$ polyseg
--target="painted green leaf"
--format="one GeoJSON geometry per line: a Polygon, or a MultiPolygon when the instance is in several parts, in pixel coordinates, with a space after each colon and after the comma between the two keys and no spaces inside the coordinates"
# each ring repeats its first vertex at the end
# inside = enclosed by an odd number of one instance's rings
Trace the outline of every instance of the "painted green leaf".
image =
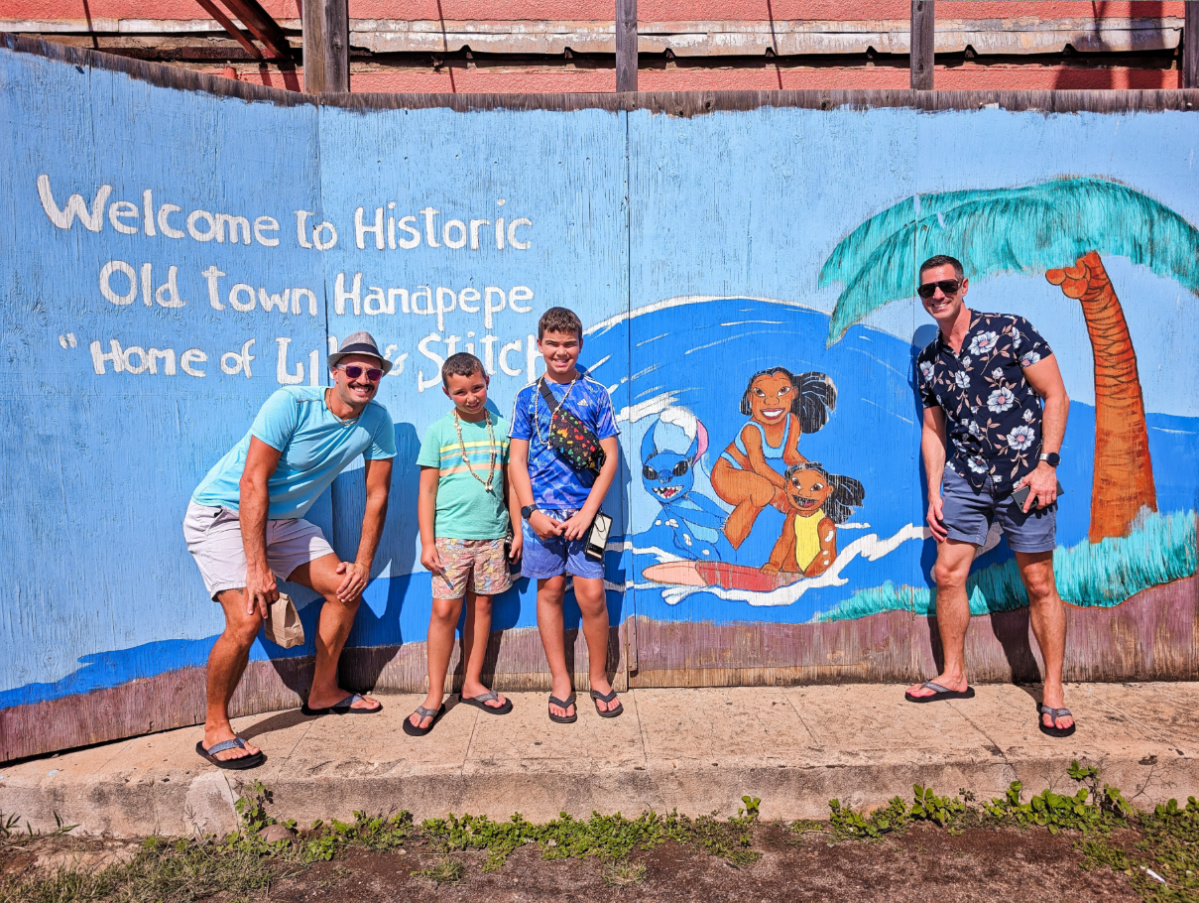
{"type": "Polygon", "coordinates": [[[822,270],[821,285],[841,280],[845,286],[830,317],[829,346],[839,340],[849,327],[889,301],[914,296],[918,263],[935,254],[946,253],[960,258],[969,277],[976,279],[1003,272],[1042,273],[1049,269],[1072,266],[1077,258],[1093,250],[1105,256],[1123,256],[1199,294],[1199,231],[1176,212],[1139,191],[1113,181],[1095,178],[1061,178],[1022,188],[951,192],[921,197],[919,218],[911,197],[869,219],[836,247],[822,270]]]}

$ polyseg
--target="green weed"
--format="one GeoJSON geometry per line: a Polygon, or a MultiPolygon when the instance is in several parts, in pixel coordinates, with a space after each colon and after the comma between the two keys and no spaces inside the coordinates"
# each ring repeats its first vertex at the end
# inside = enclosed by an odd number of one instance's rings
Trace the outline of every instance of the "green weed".
{"type": "Polygon", "coordinates": [[[415,872],[413,874],[427,879],[437,885],[455,885],[464,880],[466,873],[466,868],[461,862],[448,858],[444,858],[429,868],[415,872]]]}
{"type": "Polygon", "coordinates": [[[665,817],[646,812],[634,820],[618,814],[610,816],[593,813],[590,819],[578,820],[565,813],[545,825],[533,825],[517,813],[508,822],[498,823],[484,816],[449,816],[443,819],[429,819],[421,825],[421,834],[444,851],[483,850],[489,852],[484,871],[498,870],[514,850],[526,843],[537,843],[545,860],[594,857],[610,863],[623,859],[636,850],[648,850],[668,840],[695,845],[737,867],[742,867],[757,861],[761,854],[752,849],[752,826],[756,823],[759,801],[748,798],[750,811],[724,821],[710,815],[692,819],[673,812],[665,817]]]}
{"type": "Polygon", "coordinates": [[[647,869],[643,863],[619,862],[607,866],[602,873],[602,880],[605,885],[611,887],[626,887],[638,885],[644,881],[647,869]]]}

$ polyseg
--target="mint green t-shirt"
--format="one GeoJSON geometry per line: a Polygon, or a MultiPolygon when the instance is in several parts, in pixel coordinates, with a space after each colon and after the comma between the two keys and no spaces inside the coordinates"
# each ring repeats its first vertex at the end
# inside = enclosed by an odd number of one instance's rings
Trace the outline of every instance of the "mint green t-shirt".
{"type": "Polygon", "coordinates": [[[393,422],[384,405],[374,401],[368,403],[357,418],[351,421],[341,421],[326,407],[324,386],[279,388],[264,403],[248,432],[207,474],[193,494],[192,499],[202,506],[221,506],[237,511],[241,502],[239,483],[244,471],[251,438],[255,437],[281,453],[277,467],[268,480],[269,504],[268,518],[272,520],[304,517],[311,506],[342,470],[360,456],[368,460],[393,458],[396,454],[393,422]]]}
{"type": "Polygon", "coordinates": [[[508,461],[509,423],[493,412],[486,412],[491,424],[491,439],[486,424],[461,421],[462,443],[455,428],[455,415],[452,411],[428,427],[417,461],[420,467],[439,468],[439,477],[436,500],[434,534],[436,538],[503,540],[509,531],[509,516],[504,502],[503,467],[508,461]],[[490,493],[481,481],[487,481],[492,448],[495,453],[494,473],[490,493]],[[470,467],[463,460],[464,449],[470,467]]]}

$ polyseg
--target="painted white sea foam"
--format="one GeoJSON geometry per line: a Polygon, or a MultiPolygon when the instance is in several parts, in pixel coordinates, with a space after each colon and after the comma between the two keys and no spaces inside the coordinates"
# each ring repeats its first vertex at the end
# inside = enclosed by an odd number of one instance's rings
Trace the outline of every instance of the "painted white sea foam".
{"type": "Polygon", "coordinates": [[[794,604],[809,590],[832,586],[842,586],[849,581],[840,576],[841,571],[858,556],[873,562],[888,554],[908,540],[924,540],[925,527],[909,523],[893,535],[884,539],[873,533],[858,538],[843,549],[828,570],[816,577],[799,579],[796,583],[766,592],[718,587],[668,586],[663,589],[663,599],[668,604],[675,605],[694,593],[709,593],[727,601],[743,602],[755,607],[774,607],[794,604]]]}

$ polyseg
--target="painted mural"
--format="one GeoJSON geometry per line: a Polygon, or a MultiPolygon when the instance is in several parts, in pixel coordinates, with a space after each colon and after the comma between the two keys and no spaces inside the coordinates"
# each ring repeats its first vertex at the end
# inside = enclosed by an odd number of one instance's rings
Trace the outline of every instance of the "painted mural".
{"type": "MultiPolygon", "coordinates": [[[[0,114],[7,189],[0,199],[3,463],[9,498],[0,555],[11,588],[0,618],[0,759],[203,720],[203,666],[221,622],[183,545],[180,524],[191,491],[279,385],[322,384],[324,354],[351,331],[369,329],[394,365],[379,391],[396,424],[397,456],[386,529],[344,664],[361,686],[420,689],[431,582],[416,553],[417,438],[446,410],[437,370],[448,355],[469,350],[484,360],[500,410],[539,373],[535,322],[548,305],[570,305],[587,325],[581,364],[611,392],[621,432],[622,470],[604,506],[617,522],[606,559],[612,640],[609,663],[621,686],[788,680],[902,680],[928,669],[934,545],[927,535],[914,359],[935,329],[913,297],[917,262],[937,252],[959,256],[971,280],[970,307],[1027,315],[1054,348],[1073,402],[1062,457],[1056,573],[1075,631],[1066,675],[1194,677],[1199,663],[1196,515],[1199,499],[1199,178],[1193,166],[1199,118],[1187,113],[1064,114],[775,108],[678,118],[643,111],[356,110],[173,90],[105,68],[72,66],[0,46],[0,114]]],[[[1028,676],[1026,598],[1002,534],[995,530],[978,554],[970,586],[983,680],[1028,676]]],[[[534,588],[524,580],[495,604],[489,665],[501,690],[537,685],[544,664],[535,630],[534,588]]],[[[304,687],[312,646],[283,650],[261,637],[234,708],[246,712],[293,706],[304,687]]],[[[343,555],[356,548],[364,494],[361,467],[345,471],[310,515],[343,555]]],[[[312,637],[312,593],[289,586],[312,637]]]]}

